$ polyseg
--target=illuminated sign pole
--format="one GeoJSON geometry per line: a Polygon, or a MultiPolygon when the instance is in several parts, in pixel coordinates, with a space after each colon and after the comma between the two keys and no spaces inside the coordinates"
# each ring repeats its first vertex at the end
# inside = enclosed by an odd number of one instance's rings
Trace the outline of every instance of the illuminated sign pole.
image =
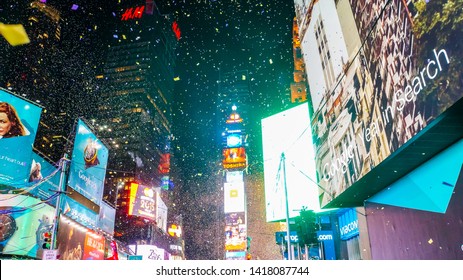
{"type": "Polygon", "coordinates": [[[57,192],[58,194],[55,209],[55,216],[52,231],[50,247],[50,250],[54,250],[55,247],[56,237],[57,232],[58,228],[60,212],[61,194],[64,193],[63,188],[64,190],[63,185],[64,185],[66,181],[65,179],[67,162],[69,161],[68,156],[67,154],[64,154],[63,158],[62,158],[60,163],[61,167],[60,176],[60,180],[57,192]]]}
{"type": "Polygon", "coordinates": [[[287,187],[286,180],[285,160],[285,156],[284,151],[281,155],[281,161],[283,173],[284,190],[285,196],[285,209],[286,213],[287,233],[287,248],[288,260],[292,260],[292,251],[290,239],[290,232],[289,213],[289,207],[287,187]]]}

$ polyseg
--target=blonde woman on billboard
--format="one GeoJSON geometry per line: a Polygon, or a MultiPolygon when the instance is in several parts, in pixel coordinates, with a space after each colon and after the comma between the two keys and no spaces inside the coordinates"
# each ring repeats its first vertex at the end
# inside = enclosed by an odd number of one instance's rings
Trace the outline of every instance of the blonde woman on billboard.
{"type": "Polygon", "coordinates": [[[14,107],[6,102],[0,102],[0,139],[5,138],[9,138],[19,136],[23,136],[28,135],[28,133],[21,121],[14,107]]]}

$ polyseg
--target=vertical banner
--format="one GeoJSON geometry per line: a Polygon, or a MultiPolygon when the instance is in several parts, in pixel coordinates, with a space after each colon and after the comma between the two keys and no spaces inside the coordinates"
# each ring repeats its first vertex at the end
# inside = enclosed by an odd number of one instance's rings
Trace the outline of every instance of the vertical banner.
{"type": "Polygon", "coordinates": [[[29,173],[29,166],[31,158],[32,149],[41,114],[41,108],[33,104],[0,89],[0,185],[3,184],[14,187],[23,187],[27,181],[29,173]]]}
{"type": "Polygon", "coordinates": [[[68,182],[68,185],[93,202],[99,205],[102,199],[105,176],[108,158],[108,150],[81,119],[78,122],[76,136],[74,142],[74,146],[68,182]]]}

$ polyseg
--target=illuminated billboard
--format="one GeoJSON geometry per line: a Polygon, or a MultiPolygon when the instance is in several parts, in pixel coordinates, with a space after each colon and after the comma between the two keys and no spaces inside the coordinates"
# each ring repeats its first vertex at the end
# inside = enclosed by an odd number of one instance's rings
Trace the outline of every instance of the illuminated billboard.
{"type": "Polygon", "coordinates": [[[322,187],[321,196],[322,207],[342,205],[349,201],[361,205],[366,197],[364,187],[372,185],[367,183],[356,183],[376,168],[383,170],[395,153],[414,148],[404,144],[426,136],[426,128],[442,123],[447,114],[442,114],[459,101],[463,95],[461,84],[463,49],[454,41],[461,37],[459,31],[463,29],[463,22],[456,20],[463,15],[463,2],[455,1],[435,0],[431,1],[373,0],[308,1],[294,0],[301,41],[301,47],[306,68],[313,109],[312,126],[319,183],[322,187]],[[434,22],[436,13],[441,16],[438,25],[434,22]],[[350,192],[346,192],[352,185],[356,186],[350,192]]]}
{"type": "Polygon", "coordinates": [[[305,207],[310,210],[320,210],[318,199],[318,187],[316,183],[315,158],[312,146],[312,136],[310,128],[310,122],[307,102],[302,104],[269,117],[262,119],[261,123],[262,129],[262,134],[266,212],[266,218],[268,222],[279,221],[286,218],[286,212],[285,208],[286,204],[284,187],[286,183],[288,198],[288,203],[290,206],[289,212],[290,219],[299,215],[299,211],[305,207]],[[281,155],[284,154],[284,161],[281,155]]]}
{"type": "Polygon", "coordinates": [[[38,199],[28,196],[13,194],[0,194],[0,199],[1,203],[0,210],[0,226],[1,230],[0,237],[1,248],[0,255],[15,255],[41,259],[43,250],[42,247],[44,243],[45,234],[52,232],[55,209],[38,199]]]}
{"type": "Polygon", "coordinates": [[[242,137],[240,134],[236,134],[235,133],[227,135],[226,139],[227,147],[231,148],[236,147],[238,147],[242,145],[242,137]]]}
{"type": "Polygon", "coordinates": [[[239,181],[231,183],[224,183],[224,213],[237,212],[241,212],[245,211],[245,196],[244,183],[239,181]]]}
{"type": "Polygon", "coordinates": [[[247,242],[247,228],[245,222],[243,221],[244,222],[240,224],[228,225],[225,226],[225,250],[228,251],[242,251],[246,250],[247,242]]]}
{"type": "Polygon", "coordinates": [[[247,162],[245,148],[243,147],[239,147],[237,148],[227,148],[223,149],[223,167],[226,169],[246,168],[247,162]]]}
{"type": "Polygon", "coordinates": [[[157,206],[156,207],[157,197],[157,192],[153,188],[137,184],[138,183],[131,183],[130,187],[129,206],[128,215],[140,216],[148,219],[155,220],[156,216],[156,212],[157,206]]]}
{"type": "Polygon", "coordinates": [[[102,198],[108,157],[108,150],[89,128],[82,120],[78,120],[70,169],[68,181],[68,185],[91,201],[98,205],[100,204],[102,198]]]}
{"type": "Polygon", "coordinates": [[[28,182],[32,149],[41,114],[41,108],[4,90],[0,89],[0,184],[8,185],[14,188],[18,188],[23,187],[28,182]]]}
{"type": "Polygon", "coordinates": [[[74,221],[61,215],[58,231],[57,246],[59,258],[61,260],[103,260],[104,258],[105,241],[104,237],[74,221]]]}

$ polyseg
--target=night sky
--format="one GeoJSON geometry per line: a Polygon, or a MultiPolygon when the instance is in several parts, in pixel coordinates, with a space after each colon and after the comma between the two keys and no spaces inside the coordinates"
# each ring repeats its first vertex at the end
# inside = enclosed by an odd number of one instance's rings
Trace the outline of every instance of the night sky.
{"type": "MultiPolygon", "coordinates": [[[[178,2],[176,8],[179,25],[183,33],[178,50],[177,73],[179,79],[176,90],[177,104],[175,123],[179,129],[177,137],[182,138],[180,142],[186,144],[194,144],[202,149],[194,149],[181,153],[183,161],[206,162],[215,151],[208,150],[217,148],[209,144],[217,141],[215,132],[224,128],[216,127],[214,112],[220,71],[226,72],[234,70],[248,70],[250,77],[252,116],[242,116],[249,119],[252,133],[250,143],[255,153],[260,153],[260,119],[280,111],[289,102],[293,68],[292,47],[292,22],[294,15],[293,1],[198,1],[178,2]],[[190,155],[195,151],[195,156],[190,155]]],[[[203,167],[195,164],[191,169],[203,167]]],[[[259,154],[256,159],[261,159],[259,154]]]]}
{"type": "MultiPolygon", "coordinates": [[[[179,79],[176,84],[173,112],[173,178],[180,193],[178,209],[183,212],[186,243],[186,254],[189,259],[207,259],[213,245],[205,246],[202,239],[197,238],[206,228],[204,224],[211,222],[210,211],[221,207],[209,198],[219,187],[215,181],[220,165],[221,150],[217,136],[224,127],[217,127],[215,112],[220,71],[248,70],[250,79],[252,116],[242,116],[248,120],[249,145],[248,154],[249,162],[258,173],[263,171],[260,132],[260,120],[287,108],[290,100],[290,84],[293,79],[292,24],[295,14],[292,0],[277,1],[273,0],[157,0],[163,13],[171,13],[178,24],[182,34],[177,50],[176,75],[179,79]]],[[[65,21],[62,27],[62,44],[52,51],[44,52],[42,66],[49,74],[49,81],[42,87],[16,88],[11,90],[24,95],[39,89],[47,92],[46,87],[60,88],[51,92],[60,92],[69,101],[61,104],[63,110],[74,110],[77,116],[85,116],[89,101],[82,105],[79,100],[92,97],[99,90],[98,83],[92,83],[92,79],[102,71],[106,46],[104,42],[112,36],[111,22],[117,1],[98,0],[94,1],[80,0],[70,1],[49,0],[45,2],[60,10],[65,21]],[[73,4],[77,5],[78,9],[72,9],[73,4]]],[[[0,22],[9,23],[27,22],[29,1],[2,0],[0,6],[0,22]]],[[[10,48],[3,40],[0,44],[0,59],[12,62],[18,57],[27,62],[27,47],[10,48]]],[[[27,75],[31,73],[21,73],[20,64],[14,63],[0,70],[0,79],[3,83],[11,75],[27,75]]]]}
{"type": "Polygon", "coordinates": [[[242,117],[248,119],[249,146],[248,153],[249,163],[257,173],[263,171],[260,132],[260,120],[286,108],[289,104],[293,68],[292,43],[292,24],[294,16],[293,1],[257,1],[253,0],[239,1],[198,1],[183,1],[175,3],[176,14],[182,34],[178,51],[177,74],[180,79],[176,85],[177,107],[174,111],[174,132],[177,139],[176,145],[172,145],[177,166],[183,174],[178,184],[182,191],[181,209],[184,214],[186,251],[187,259],[209,259],[217,250],[217,243],[210,239],[223,238],[220,226],[214,235],[214,229],[220,225],[220,216],[212,213],[220,213],[220,201],[214,193],[221,193],[217,172],[220,168],[221,149],[218,145],[217,131],[222,131],[223,127],[217,127],[215,111],[219,75],[220,71],[248,70],[251,81],[251,115],[242,117]]]}

